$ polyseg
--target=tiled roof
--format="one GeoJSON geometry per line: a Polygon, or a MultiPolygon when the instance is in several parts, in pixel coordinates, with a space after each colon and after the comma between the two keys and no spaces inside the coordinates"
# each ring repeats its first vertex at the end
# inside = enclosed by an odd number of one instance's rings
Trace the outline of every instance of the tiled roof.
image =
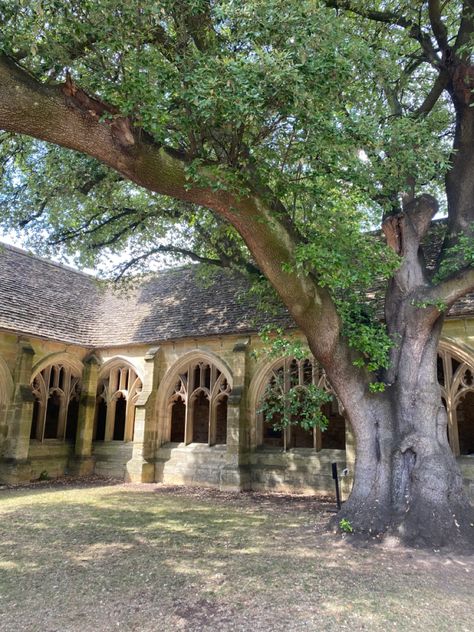
{"type": "Polygon", "coordinates": [[[46,261],[16,248],[2,245],[0,252],[0,328],[11,330],[26,334],[30,334],[61,341],[82,344],[89,342],[90,321],[95,315],[98,286],[94,278],[60,265],[46,261]]]}
{"type": "MultiPolygon", "coordinates": [[[[227,271],[219,271],[205,284],[200,277],[197,266],[164,270],[147,279],[142,279],[127,289],[113,287],[71,268],[45,260],[13,247],[2,244],[0,251],[0,329],[91,347],[101,347],[148,343],[185,338],[257,331],[265,316],[257,310],[256,300],[245,296],[246,285],[243,279],[227,271]]],[[[455,304],[448,315],[454,317],[474,315],[474,294],[469,294],[455,304]]],[[[295,326],[286,311],[282,310],[279,316],[270,316],[271,321],[285,327],[295,326]]]]}
{"type": "MultiPolygon", "coordinates": [[[[263,315],[259,317],[255,302],[245,297],[245,283],[243,279],[228,271],[220,271],[212,276],[212,282],[204,283],[199,276],[197,266],[159,271],[151,278],[137,282],[136,287],[116,288],[98,281],[93,277],[59,264],[48,261],[8,245],[2,245],[0,252],[0,328],[17,332],[85,346],[100,347],[155,342],[183,338],[256,331],[262,323],[263,315]]],[[[291,320],[284,311],[272,320],[283,326],[291,327],[291,320]]]]}

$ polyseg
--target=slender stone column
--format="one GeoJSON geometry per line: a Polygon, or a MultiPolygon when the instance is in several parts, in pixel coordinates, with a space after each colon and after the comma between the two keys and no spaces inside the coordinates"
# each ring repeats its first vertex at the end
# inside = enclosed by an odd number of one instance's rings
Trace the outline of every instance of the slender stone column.
{"type": "Polygon", "coordinates": [[[92,444],[95,418],[98,381],[100,361],[93,353],[84,361],[84,370],[82,380],[82,391],[79,406],[77,431],[76,436],[74,456],[69,464],[71,474],[79,476],[91,475],[94,471],[95,461],[92,455],[92,444]]]}
{"type": "Polygon", "coordinates": [[[156,347],[149,350],[145,356],[145,370],[143,387],[135,406],[135,420],[132,459],[126,463],[126,480],[130,482],[138,482],[149,483],[155,481],[155,453],[157,434],[157,425],[155,405],[157,366],[160,348],[156,347]]]}
{"type": "Polygon", "coordinates": [[[220,485],[221,489],[240,491],[248,486],[248,470],[247,466],[248,444],[248,430],[245,412],[245,401],[247,361],[247,354],[249,342],[249,338],[241,340],[234,346],[232,358],[233,384],[232,391],[228,399],[227,418],[227,445],[226,464],[221,471],[220,485]]]}
{"type": "Polygon", "coordinates": [[[31,468],[28,458],[34,400],[30,383],[31,377],[34,351],[30,343],[22,342],[19,346],[19,351],[14,376],[14,390],[12,400],[7,409],[6,417],[8,426],[8,431],[5,445],[4,456],[0,465],[0,480],[7,483],[16,483],[28,481],[31,477],[31,468]]]}

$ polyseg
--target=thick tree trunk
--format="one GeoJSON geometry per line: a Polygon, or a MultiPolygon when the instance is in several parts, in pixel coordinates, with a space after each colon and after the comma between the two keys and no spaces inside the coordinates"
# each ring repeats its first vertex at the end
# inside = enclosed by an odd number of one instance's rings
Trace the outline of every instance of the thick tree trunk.
{"type": "Polygon", "coordinates": [[[383,394],[362,397],[357,404],[358,414],[355,418],[350,401],[351,392],[347,392],[334,367],[334,376],[341,399],[348,401],[346,409],[356,435],[357,451],[354,487],[341,515],[350,521],[355,530],[373,534],[394,533],[406,542],[434,546],[460,544],[474,546],[474,512],[463,489],[462,478],[448,440],[446,411],[442,402],[437,376],[437,350],[444,317],[436,300],[443,296],[447,305],[455,300],[447,286],[445,295],[429,295],[434,288],[427,275],[420,244],[437,209],[437,203],[428,196],[422,196],[408,205],[399,215],[387,218],[383,225],[388,244],[404,259],[388,287],[385,305],[385,316],[388,332],[394,341],[389,368],[383,377],[387,387],[383,394]]]}
{"type": "Polygon", "coordinates": [[[448,441],[446,411],[442,403],[440,390],[436,374],[436,361],[439,325],[420,348],[410,336],[402,342],[399,355],[399,370],[394,382],[381,397],[381,401],[372,406],[372,416],[356,431],[357,453],[354,488],[338,519],[345,516],[357,531],[375,534],[387,533],[397,535],[406,543],[433,546],[442,546],[455,544],[474,545],[474,513],[463,490],[461,475],[448,441]]]}

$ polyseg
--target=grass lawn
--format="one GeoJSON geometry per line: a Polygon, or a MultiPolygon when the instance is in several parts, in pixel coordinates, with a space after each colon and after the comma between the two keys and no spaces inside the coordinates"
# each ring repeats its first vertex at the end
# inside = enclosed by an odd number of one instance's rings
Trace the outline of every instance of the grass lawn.
{"type": "Polygon", "coordinates": [[[329,515],[320,501],[310,498],[223,493],[153,485],[47,484],[24,488],[0,490],[0,631],[16,632],[23,630],[43,632],[96,632],[118,630],[171,632],[177,630],[256,631],[425,630],[474,631],[474,558],[414,550],[353,546],[347,536],[344,540],[324,531],[329,515]]]}

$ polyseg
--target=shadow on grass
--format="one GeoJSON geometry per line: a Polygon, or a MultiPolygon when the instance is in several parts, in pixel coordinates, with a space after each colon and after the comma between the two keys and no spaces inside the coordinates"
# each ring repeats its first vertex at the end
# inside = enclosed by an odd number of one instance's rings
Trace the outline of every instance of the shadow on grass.
{"type": "Polygon", "coordinates": [[[126,604],[125,621],[138,620],[134,608],[141,607],[147,617],[161,613],[168,627],[149,628],[145,618],[137,629],[179,629],[181,619],[195,626],[183,629],[198,629],[212,613],[221,622],[237,617],[239,608],[252,608],[265,631],[262,607],[278,614],[280,625],[292,614],[294,627],[275,627],[266,629],[296,629],[310,616],[323,623],[333,617],[365,613],[374,630],[385,621],[390,607],[396,611],[398,624],[411,625],[410,607],[417,609],[420,624],[429,626],[432,616],[447,617],[444,604],[450,596],[458,609],[471,601],[472,585],[462,580],[471,579],[467,568],[453,564],[440,573],[444,562],[419,553],[417,557],[379,550],[355,550],[323,533],[327,515],[317,511],[317,501],[255,495],[218,494],[200,490],[185,491],[162,488],[137,489],[120,487],[17,490],[4,497],[8,502],[0,508],[0,581],[4,605],[22,603],[22,620],[27,621],[44,602],[49,603],[56,629],[73,629],[67,616],[85,610],[86,629],[108,629],[100,626],[90,628],[91,617],[103,611],[121,613],[126,604]],[[421,605],[435,599],[433,613],[422,611],[421,605]]]}

